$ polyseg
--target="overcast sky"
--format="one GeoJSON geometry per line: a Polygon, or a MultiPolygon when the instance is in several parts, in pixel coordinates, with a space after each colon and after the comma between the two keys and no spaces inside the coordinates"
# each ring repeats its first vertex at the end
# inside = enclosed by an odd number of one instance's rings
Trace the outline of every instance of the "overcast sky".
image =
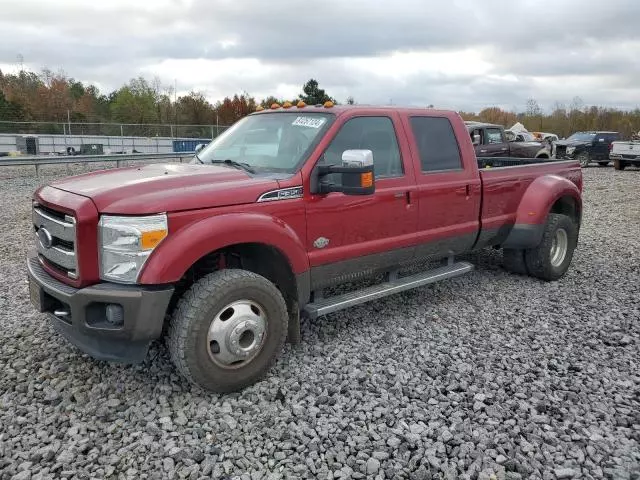
{"type": "Polygon", "coordinates": [[[342,102],[351,94],[358,103],[427,105],[476,111],[491,105],[523,111],[528,98],[534,98],[547,110],[557,101],[567,104],[577,95],[586,103],[626,108],[640,107],[640,0],[585,1],[581,0],[450,0],[437,3],[431,0],[324,0],[317,2],[278,0],[4,0],[0,12],[0,70],[16,72],[18,54],[24,58],[24,66],[37,71],[44,66],[97,85],[106,94],[134,76],[159,77],[165,85],[177,84],[178,94],[199,89],[212,101],[244,90],[259,98],[272,94],[281,97],[294,97],[308,78],[315,77],[328,93],[342,102]]]}

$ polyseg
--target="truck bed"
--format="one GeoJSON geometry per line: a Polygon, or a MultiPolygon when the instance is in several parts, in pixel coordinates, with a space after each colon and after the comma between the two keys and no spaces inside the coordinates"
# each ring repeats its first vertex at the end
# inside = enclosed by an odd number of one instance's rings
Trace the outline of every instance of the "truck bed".
{"type": "Polygon", "coordinates": [[[581,167],[578,162],[573,160],[504,158],[482,158],[477,161],[485,165],[479,169],[483,192],[483,199],[481,208],[482,236],[484,237],[480,243],[491,244],[495,242],[495,238],[506,233],[504,225],[514,225],[516,218],[516,213],[525,192],[533,181],[544,175],[554,175],[566,178],[582,189],[582,183],[581,167]]]}
{"type": "Polygon", "coordinates": [[[546,164],[556,162],[562,160],[551,158],[553,159],[543,158],[530,158],[508,157],[477,157],[478,167],[480,169],[499,167],[506,167],[537,164],[546,164]]]}

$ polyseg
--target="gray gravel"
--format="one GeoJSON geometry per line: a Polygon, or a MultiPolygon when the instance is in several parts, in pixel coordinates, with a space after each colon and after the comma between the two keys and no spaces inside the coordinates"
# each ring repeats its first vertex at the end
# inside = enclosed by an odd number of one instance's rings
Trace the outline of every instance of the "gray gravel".
{"type": "MultiPolygon", "coordinates": [[[[96,362],[75,350],[50,329],[44,316],[32,312],[25,284],[24,256],[29,245],[29,197],[38,183],[28,170],[0,170],[0,285],[0,479],[91,478],[235,478],[251,480],[284,478],[523,479],[640,479],[640,170],[620,172],[598,167],[585,169],[585,213],[579,248],[568,276],[554,284],[507,274],[500,267],[500,253],[491,251],[472,256],[479,270],[467,276],[362,306],[303,324],[303,346],[288,350],[265,381],[238,394],[217,397],[192,387],[177,376],[162,345],[154,345],[145,364],[134,367],[96,362]]],[[[47,175],[64,175],[64,167],[46,170],[47,175]]]]}

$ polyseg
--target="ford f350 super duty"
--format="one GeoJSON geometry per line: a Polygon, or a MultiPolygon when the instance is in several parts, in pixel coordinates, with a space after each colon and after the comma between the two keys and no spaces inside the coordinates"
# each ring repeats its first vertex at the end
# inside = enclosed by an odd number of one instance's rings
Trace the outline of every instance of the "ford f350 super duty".
{"type": "Polygon", "coordinates": [[[30,296],[37,310],[48,313],[56,329],[73,344],[97,359],[135,363],[145,358],[150,342],[164,336],[173,362],[187,379],[211,391],[235,391],[257,381],[269,370],[287,341],[300,342],[300,314],[315,318],[391,294],[471,272],[473,265],[455,256],[487,247],[502,248],[506,270],[548,281],[560,280],[569,267],[578,239],[582,210],[582,174],[578,162],[528,159],[477,159],[466,125],[457,113],[430,109],[319,105],[313,106],[280,104],[248,115],[195,154],[190,164],[153,164],[94,172],[56,181],[37,190],[33,197],[34,253],[27,260],[30,296]],[[325,295],[329,287],[368,277],[381,282],[335,296],[325,295]],[[429,265],[416,273],[415,265],[429,265]]]}

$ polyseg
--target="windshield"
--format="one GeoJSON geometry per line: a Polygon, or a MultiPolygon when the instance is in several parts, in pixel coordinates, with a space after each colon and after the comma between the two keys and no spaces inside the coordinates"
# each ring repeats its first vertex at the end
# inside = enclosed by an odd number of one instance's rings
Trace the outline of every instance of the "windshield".
{"type": "Polygon", "coordinates": [[[334,118],[333,114],[296,112],[273,113],[252,115],[243,118],[215,139],[197,154],[202,163],[207,164],[227,161],[227,163],[237,162],[245,164],[256,172],[275,172],[294,173],[304,159],[308,151],[315,146],[334,118]]]}
{"type": "Polygon", "coordinates": [[[586,141],[588,142],[593,140],[595,136],[595,133],[577,132],[570,136],[567,140],[570,141],[586,141]]]}

